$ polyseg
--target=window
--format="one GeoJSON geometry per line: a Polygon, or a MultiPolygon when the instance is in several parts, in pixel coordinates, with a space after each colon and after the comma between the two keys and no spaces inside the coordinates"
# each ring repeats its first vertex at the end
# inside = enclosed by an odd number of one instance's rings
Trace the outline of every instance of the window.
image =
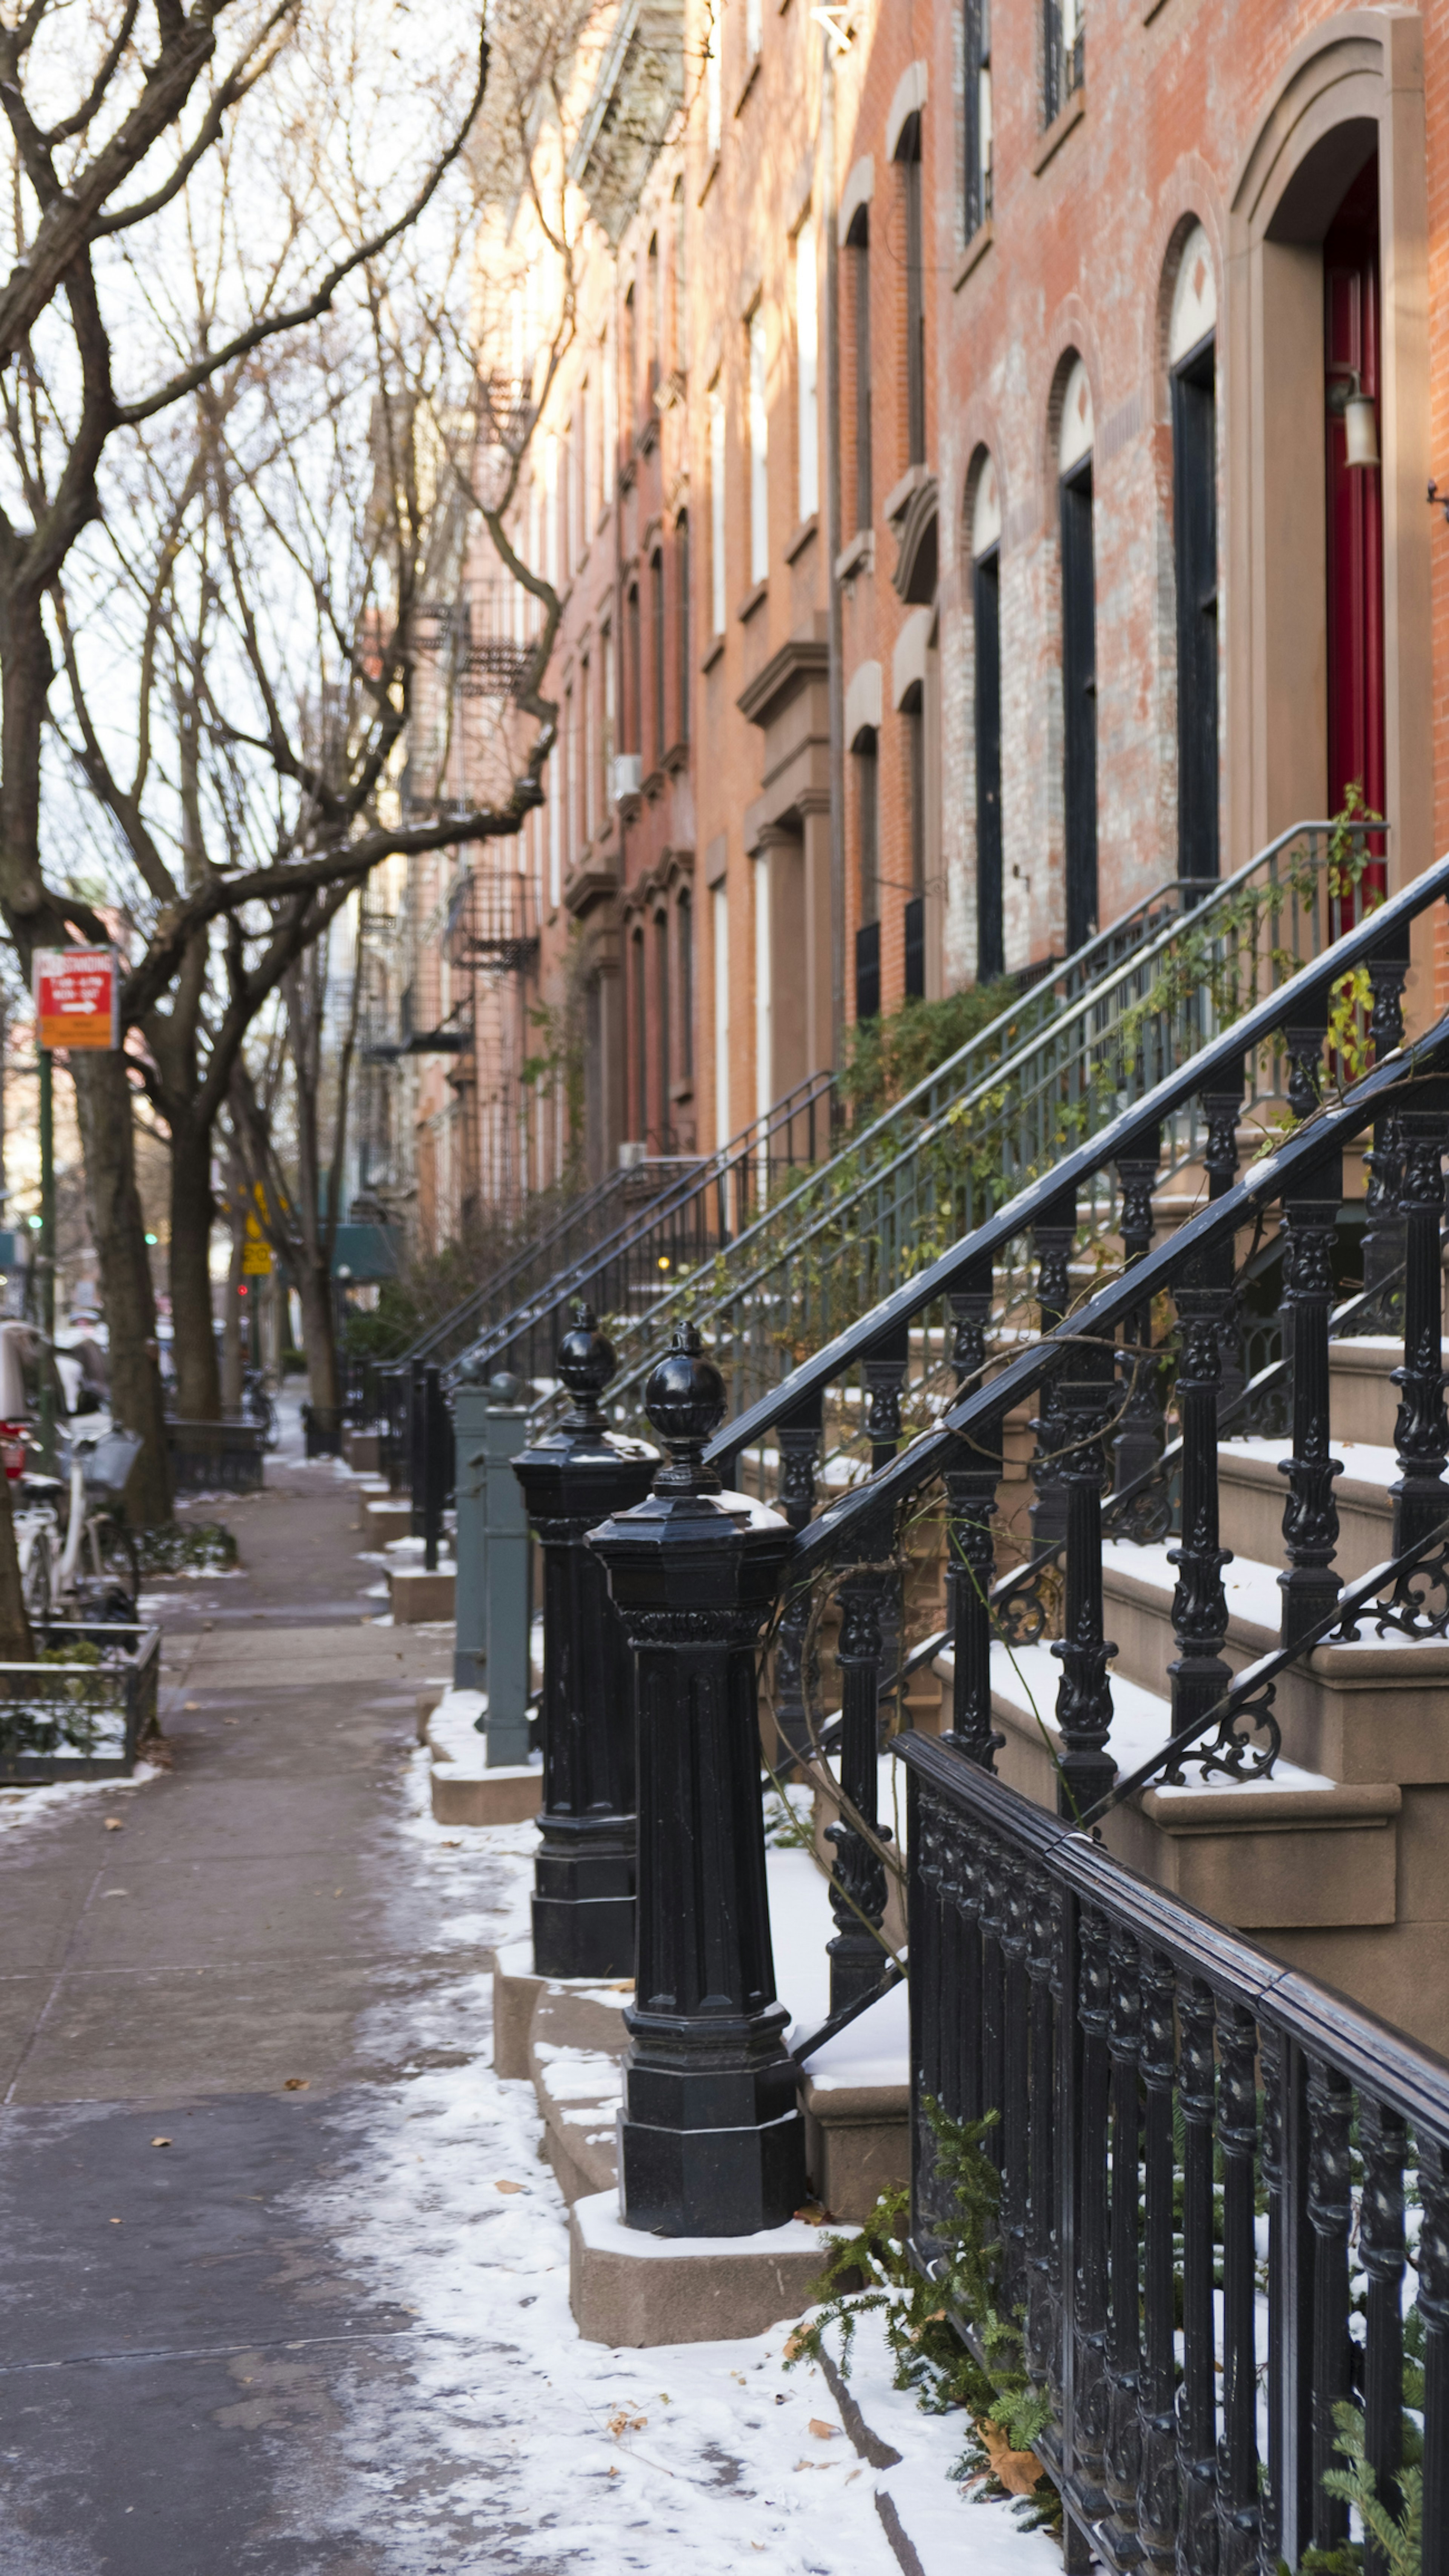
{"type": "Polygon", "coordinates": [[[618,439],[618,380],[617,349],[614,337],[610,335],[605,344],[602,365],[602,435],[603,451],[602,498],[606,506],[613,501],[618,439]]]}
{"type": "Polygon", "coordinates": [[[719,17],[724,0],[708,0],[710,12],[705,60],[706,138],[707,152],[711,162],[718,156],[721,144],[722,118],[722,99],[720,33],[719,17]]]}
{"type": "Polygon", "coordinates": [[[984,983],[1004,973],[1003,862],[1001,798],[1000,499],[994,464],[988,457],[977,479],[972,526],[972,589],[975,690],[974,703],[977,900],[977,979],[984,983]]]}
{"type": "Polygon", "coordinates": [[[659,1135],[661,1150],[670,1151],[673,1145],[670,962],[669,916],[662,910],[655,917],[656,981],[658,1022],[659,1135]]]}
{"type": "Polygon", "coordinates": [[[560,768],[557,744],[548,756],[548,782],[549,901],[551,907],[556,908],[561,900],[562,861],[561,857],[562,821],[560,794],[560,768]]]}
{"type": "Polygon", "coordinates": [[[662,551],[656,548],[650,563],[654,740],[655,767],[661,766],[668,746],[667,723],[665,593],[662,551]]]}
{"type": "Polygon", "coordinates": [[[648,384],[651,399],[658,389],[661,376],[664,334],[663,319],[663,286],[657,234],[650,237],[647,250],[648,308],[649,347],[648,352],[648,384]]]}
{"type": "Polygon", "coordinates": [[[593,501],[594,495],[592,437],[594,407],[591,403],[589,383],[586,379],[579,392],[578,461],[580,508],[580,547],[587,547],[593,523],[593,501]]]}
{"type": "Polygon", "coordinates": [[[575,711],[573,687],[571,683],[566,691],[564,715],[565,793],[565,827],[567,846],[567,866],[572,868],[577,834],[575,711]]]}
{"type": "Polygon", "coordinates": [[[590,660],[586,657],[581,664],[580,687],[583,733],[582,751],[583,789],[583,827],[585,840],[591,842],[595,827],[594,711],[590,660]]]}
{"type": "Polygon", "coordinates": [[[711,917],[713,958],[715,1119],[716,1146],[721,1149],[730,1141],[730,1019],[729,920],[726,884],[722,881],[711,890],[711,917]]]}
{"type": "Polygon", "coordinates": [[[854,218],[849,237],[852,267],[855,379],[855,475],[856,497],[855,524],[858,531],[870,528],[873,512],[872,469],[872,414],[869,239],[868,214],[862,207],[854,218]]]}
{"type": "Polygon", "coordinates": [[[726,615],[725,410],[722,390],[717,385],[710,390],[709,405],[711,544],[711,622],[713,635],[719,636],[725,632],[726,615]]]}
{"type": "Polygon", "coordinates": [[[1173,523],[1176,612],[1178,723],[1178,873],[1186,879],[1216,878],[1219,868],[1218,656],[1215,391],[1216,278],[1205,232],[1197,225],[1183,246],[1169,328],[1173,439],[1173,523]]]}
{"type": "Polygon", "coordinates": [[[645,945],[643,927],[638,925],[632,934],[631,951],[633,965],[634,1033],[634,1122],[636,1139],[648,1141],[648,1086],[645,945]]]}
{"type": "Polygon", "coordinates": [[[613,629],[606,625],[601,631],[600,644],[603,696],[602,755],[605,801],[607,805],[614,773],[614,762],[617,745],[617,705],[613,629]]]}
{"type": "Polygon", "coordinates": [[[992,212],[993,117],[991,59],[991,0],[964,0],[965,108],[964,232],[968,242],[992,212]]]}
{"type": "Polygon", "coordinates": [[[859,927],[856,934],[855,973],[857,1022],[877,1018],[880,1006],[879,851],[878,792],[878,738],[873,728],[864,728],[852,745],[856,788],[859,873],[859,927]]]}
{"type": "Polygon", "coordinates": [[[643,756],[642,702],[642,679],[639,596],[637,584],[631,584],[626,597],[626,626],[628,661],[626,680],[627,697],[623,713],[623,730],[631,748],[643,756]]]}
{"type": "Polygon", "coordinates": [[[1084,82],[1084,32],[1085,0],[1043,0],[1044,123],[1050,125],[1084,82]]]}
{"type": "Polygon", "coordinates": [[[818,320],[816,245],[808,219],[796,237],[795,256],[797,365],[798,457],[798,512],[802,523],[817,512],[819,503],[818,320]]]}
{"type": "Polygon", "coordinates": [[[927,810],[924,698],[918,683],[903,701],[908,781],[908,813],[911,892],[904,909],[905,971],[904,991],[907,999],[925,997],[924,896],[926,873],[927,810]]]}
{"type": "Polygon", "coordinates": [[[752,586],[767,579],[769,564],[768,512],[768,438],[766,332],[763,310],[757,307],[748,323],[748,366],[750,501],[750,580],[752,586]]]}
{"type": "Polygon", "coordinates": [[[634,288],[631,283],[624,298],[623,413],[627,442],[632,446],[636,413],[638,351],[636,329],[636,314],[634,288]]]}
{"type": "Polygon", "coordinates": [[[753,861],[755,956],[755,1110],[758,1121],[766,1122],[772,1103],[772,946],[770,913],[771,865],[768,851],[753,861]]]}
{"type": "Polygon", "coordinates": [[[690,738],[691,663],[691,572],[689,518],[682,512],[676,524],[677,632],[678,705],[677,728],[679,741],[686,744],[690,738]]]}
{"type": "Polygon", "coordinates": [[[1064,743],[1064,787],[1066,939],[1068,954],[1084,944],[1097,926],[1096,697],[1092,454],[1093,422],[1091,392],[1081,359],[1073,363],[1064,391],[1059,447],[1064,743]]]}
{"type": "Polygon", "coordinates": [[[896,154],[901,166],[905,217],[905,297],[908,464],[924,463],[926,452],[924,247],[920,115],[908,118],[896,154]]]}
{"type": "Polygon", "coordinates": [[[692,898],[687,887],[679,892],[676,910],[676,938],[678,969],[678,1043],[680,1076],[682,1080],[692,1080],[694,1068],[693,1051],[694,981],[692,898]]]}

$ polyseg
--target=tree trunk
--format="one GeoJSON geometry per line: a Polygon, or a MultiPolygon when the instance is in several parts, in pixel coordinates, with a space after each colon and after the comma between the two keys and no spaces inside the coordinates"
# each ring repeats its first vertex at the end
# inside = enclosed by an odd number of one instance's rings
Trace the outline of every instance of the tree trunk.
{"type": "Polygon", "coordinates": [[[91,1227],[98,1253],[108,1329],[112,1414],[145,1442],[127,1487],[128,1516],[134,1525],[150,1528],[172,1518],[172,1486],[157,1349],[155,1304],[135,1171],[131,1092],[121,1051],[75,1051],[72,1062],[85,1163],[91,1227]]]}
{"type": "Polygon", "coordinates": [[[171,1119],[170,1274],[177,1387],[176,1410],[182,1419],[212,1421],[219,1419],[222,1399],[212,1309],[209,1261],[213,1203],[210,1179],[211,1137],[197,1121],[177,1115],[171,1119]]]}
{"type": "Polygon", "coordinates": [[[11,1491],[8,1478],[0,1471],[0,1661],[31,1661],[35,1654],[34,1641],[23,1597],[14,1525],[11,1491]]]}
{"type": "Polygon", "coordinates": [[[333,1294],[325,1253],[300,1263],[297,1282],[302,1311],[310,1402],[320,1408],[333,1408],[340,1403],[333,1294]]]}

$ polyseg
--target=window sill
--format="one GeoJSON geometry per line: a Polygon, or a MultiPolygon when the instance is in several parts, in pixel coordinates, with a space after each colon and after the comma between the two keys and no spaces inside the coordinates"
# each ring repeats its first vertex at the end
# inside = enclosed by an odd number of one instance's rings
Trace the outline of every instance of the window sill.
{"type": "Polygon", "coordinates": [[[875,548],[873,527],[859,529],[837,556],[835,567],[835,577],[840,583],[852,580],[862,572],[874,572],[875,548]]]}
{"type": "Polygon", "coordinates": [[[1052,123],[1039,138],[1032,159],[1032,170],[1035,175],[1041,175],[1068,136],[1085,119],[1086,91],[1084,81],[1073,92],[1052,123]]]}
{"type": "Polygon", "coordinates": [[[893,524],[904,516],[915,493],[930,477],[930,469],[923,461],[909,465],[905,473],[887,495],[883,505],[883,515],[888,522],[893,524]]]}
{"type": "Polygon", "coordinates": [[[985,259],[993,244],[992,218],[987,217],[977,228],[959,260],[952,279],[953,292],[958,291],[985,259]]]}
{"type": "Polygon", "coordinates": [[[1142,25],[1151,24],[1155,18],[1160,15],[1167,5],[1167,0],[1144,0],[1142,11],[1142,25]]]}
{"type": "Polygon", "coordinates": [[[761,60],[760,54],[756,54],[748,69],[734,108],[734,114],[736,118],[740,116],[757,82],[760,70],[761,60]]]}
{"type": "Polygon", "coordinates": [[[689,762],[689,745],[687,739],[672,743],[663,755],[662,768],[671,777],[678,776],[687,770],[689,762]]]}
{"type": "Polygon", "coordinates": [[[784,556],[787,563],[793,564],[815,538],[818,531],[818,512],[814,512],[796,528],[787,541],[784,550],[784,556]]]}
{"type": "Polygon", "coordinates": [[[663,766],[658,766],[647,775],[642,783],[642,795],[650,803],[656,803],[664,791],[666,783],[665,772],[663,766]]]}
{"type": "Polygon", "coordinates": [[[708,160],[703,181],[698,194],[697,203],[702,206],[718,173],[720,162],[720,153],[716,150],[708,160]]]}
{"type": "Polygon", "coordinates": [[[650,455],[658,444],[659,430],[657,417],[651,417],[640,430],[636,439],[636,454],[641,457],[650,455]]]}
{"type": "Polygon", "coordinates": [[[670,1099],[673,1104],[680,1105],[692,1101],[694,1094],[693,1078],[686,1078],[673,1083],[670,1088],[670,1099]]]}
{"type": "Polygon", "coordinates": [[[744,623],[749,621],[768,597],[768,576],[756,584],[736,610],[738,621],[744,623]]]}
{"type": "Polygon", "coordinates": [[[701,673],[706,675],[712,671],[721,660],[725,649],[725,637],[721,635],[715,638],[700,664],[701,673]]]}

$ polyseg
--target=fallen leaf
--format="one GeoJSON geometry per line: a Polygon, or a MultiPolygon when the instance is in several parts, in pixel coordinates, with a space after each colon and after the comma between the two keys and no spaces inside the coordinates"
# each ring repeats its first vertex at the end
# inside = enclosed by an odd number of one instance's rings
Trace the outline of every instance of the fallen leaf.
{"type": "Polygon", "coordinates": [[[631,2415],[626,2407],[621,2407],[609,2420],[607,2429],[617,2440],[624,2431],[641,2431],[647,2428],[647,2417],[640,2415],[631,2415]]]}
{"type": "Polygon", "coordinates": [[[454,1838],[444,1840],[440,1847],[450,1849],[456,1849],[461,1847],[460,1839],[454,1838]]]}
{"type": "Polygon", "coordinates": [[[124,2222],[118,2217],[112,2217],[109,2222],[114,2225],[118,2225],[124,2222]]]}
{"type": "Polygon", "coordinates": [[[111,1817],[104,1819],[104,1829],[108,1832],[125,1830],[122,1819],[111,1817]]]}
{"type": "Polygon", "coordinates": [[[634,1992],[634,1980],[630,1978],[611,1981],[607,1990],[621,1992],[634,1992]]]}
{"type": "Polygon", "coordinates": [[[823,2440],[835,2439],[839,2427],[819,2419],[809,2419],[808,2430],[813,2437],[823,2440]]]}
{"type": "Polygon", "coordinates": [[[518,2194],[523,2192],[525,2187],[512,2180],[500,2180],[495,2183],[495,2189],[504,2194],[518,2194]]]}
{"type": "Polygon", "coordinates": [[[298,2091],[309,2089],[310,2079],[293,2077],[284,2080],[283,2089],[290,2091],[298,2091]]]}
{"type": "Polygon", "coordinates": [[[1023,2496],[1032,2494],[1045,2473],[1043,2464],[1032,2450],[1013,2450],[995,2424],[988,2419],[982,2419],[979,2429],[990,2460],[991,2471],[1008,2493],[1023,2496]]]}
{"type": "Polygon", "coordinates": [[[151,2140],[152,2148],[163,2148],[171,2146],[173,2142],[170,2137],[158,2135],[151,2140]]]}
{"type": "Polygon", "coordinates": [[[782,2348],[782,2358],[787,2361],[793,2360],[804,2349],[805,2337],[803,2329],[796,2329],[787,2338],[782,2348]]]}
{"type": "Polygon", "coordinates": [[[812,2201],[803,2205],[793,2213],[796,2220],[808,2224],[817,2226],[824,2223],[828,2214],[823,2204],[818,2201],[812,2201]]]}
{"type": "Polygon", "coordinates": [[[189,1700],[184,1703],[184,1710],[189,1712],[196,1711],[199,1707],[199,1703],[194,1700],[189,1700]]]}

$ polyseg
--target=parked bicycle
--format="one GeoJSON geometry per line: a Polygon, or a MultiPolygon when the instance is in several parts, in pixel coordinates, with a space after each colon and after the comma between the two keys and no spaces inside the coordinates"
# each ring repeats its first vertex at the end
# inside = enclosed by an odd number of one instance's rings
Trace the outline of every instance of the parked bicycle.
{"type": "Polygon", "coordinates": [[[268,1372],[261,1368],[246,1368],[243,1373],[243,1419],[262,1428],[264,1449],[271,1450],[277,1447],[279,1439],[278,1415],[268,1372]]]}
{"type": "Polygon", "coordinates": [[[101,1623],[132,1622],[138,1615],[140,1568],[134,1539],[119,1515],[119,1499],[142,1443],[139,1437],[113,1424],[93,1431],[70,1433],[65,1477],[52,1477],[28,1465],[28,1446],[15,1436],[20,1426],[6,1426],[5,1466],[18,1491],[14,1520],[23,1595],[32,1626],[41,1631],[57,1616],[101,1623]],[[21,1450],[19,1474],[14,1473],[14,1450],[21,1450]]]}

